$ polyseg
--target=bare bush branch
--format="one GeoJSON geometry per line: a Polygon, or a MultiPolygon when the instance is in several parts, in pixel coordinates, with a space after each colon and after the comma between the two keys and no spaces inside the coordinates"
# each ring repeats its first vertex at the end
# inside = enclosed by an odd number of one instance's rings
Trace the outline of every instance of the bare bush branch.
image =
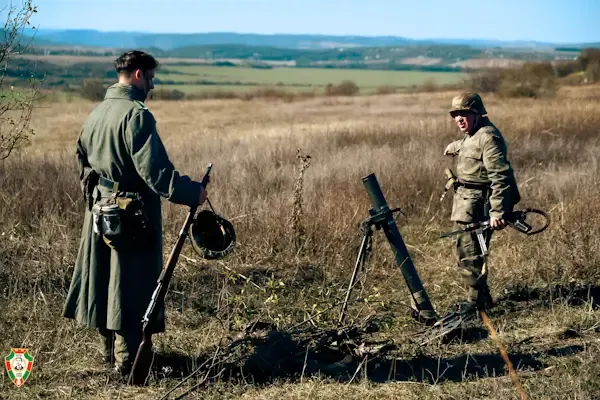
{"type": "Polygon", "coordinates": [[[33,39],[33,35],[24,35],[25,29],[31,26],[31,18],[37,11],[37,6],[33,5],[33,0],[27,0],[19,6],[10,5],[1,11],[7,14],[0,38],[0,159],[5,159],[11,154],[13,150],[27,143],[29,138],[34,132],[29,125],[35,101],[39,91],[37,83],[33,76],[20,78],[7,77],[11,61],[17,56],[28,50],[33,39]]]}

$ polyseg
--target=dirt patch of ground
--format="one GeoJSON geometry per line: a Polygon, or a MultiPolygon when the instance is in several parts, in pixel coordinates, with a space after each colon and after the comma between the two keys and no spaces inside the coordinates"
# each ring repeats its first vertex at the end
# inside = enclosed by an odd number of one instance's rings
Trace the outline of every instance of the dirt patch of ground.
{"type": "Polygon", "coordinates": [[[526,62],[523,60],[512,59],[496,58],[479,58],[477,59],[473,59],[461,61],[451,64],[450,65],[455,67],[459,67],[472,69],[491,68],[508,68],[519,67],[526,62]]]}
{"type": "Polygon", "coordinates": [[[441,58],[425,57],[420,56],[418,57],[411,57],[405,58],[400,61],[401,64],[409,65],[413,65],[428,66],[433,65],[440,64],[442,60],[441,58]]]}

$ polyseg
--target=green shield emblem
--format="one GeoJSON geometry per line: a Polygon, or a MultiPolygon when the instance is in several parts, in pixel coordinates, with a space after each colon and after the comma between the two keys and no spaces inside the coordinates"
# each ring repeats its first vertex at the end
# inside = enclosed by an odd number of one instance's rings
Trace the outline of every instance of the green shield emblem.
{"type": "Polygon", "coordinates": [[[5,357],[5,364],[9,377],[17,387],[22,386],[30,376],[33,363],[33,357],[29,354],[28,349],[17,348],[13,348],[8,356],[5,357]]]}

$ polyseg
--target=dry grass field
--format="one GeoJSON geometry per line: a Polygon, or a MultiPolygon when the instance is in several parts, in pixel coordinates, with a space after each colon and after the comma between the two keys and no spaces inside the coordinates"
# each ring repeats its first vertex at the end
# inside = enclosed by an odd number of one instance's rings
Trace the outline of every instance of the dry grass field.
{"type": "MultiPolygon", "coordinates": [[[[451,195],[440,203],[444,182],[443,169],[452,162],[441,154],[447,144],[461,136],[447,112],[453,92],[371,96],[314,98],[290,102],[275,99],[148,102],[170,156],[178,170],[199,180],[209,162],[215,164],[208,194],[216,211],[235,223],[239,243],[234,254],[219,262],[201,261],[187,242],[167,296],[167,332],[154,336],[158,369],[146,387],[127,387],[101,366],[98,335],[60,317],[79,241],[83,209],[74,157],[74,143],[84,118],[95,104],[83,101],[40,105],[32,122],[37,132],[30,145],[0,164],[0,350],[8,354],[11,347],[28,347],[35,358],[31,378],[18,389],[4,371],[0,384],[0,398],[81,399],[161,398],[204,359],[239,335],[250,321],[274,323],[281,332],[309,318],[305,328],[334,329],[360,241],[358,225],[367,216],[370,204],[360,178],[375,172],[390,205],[404,211],[395,217],[411,256],[437,311],[443,314],[465,295],[450,239],[439,239],[439,232],[450,230],[451,195]],[[305,230],[301,248],[295,248],[291,223],[298,148],[312,157],[304,176],[301,221],[305,230]]],[[[504,99],[489,95],[483,98],[492,120],[505,135],[523,198],[518,208],[535,207],[548,211],[553,224],[544,233],[529,238],[509,228],[495,234],[492,241],[489,282],[497,305],[489,314],[530,399],[592,400],[600,397],[600,87],[562,88],[554,99],[504,99]]],[[[395,348],[384,356],[339,363],[338,353],[331,354],[329,364],[302,346],[256,346],[255,357],[239,368],[229,366],[228,375],[190,393],[186,398],[301,399],[520,399],[497,348],[478,319],[456,337],[419,348],[409,340],[422,327],[410,318],[408,290],[383,234],[375,230],[372,255],[350,307],[348,323],[376,322],[372,340],[388,340],[395,348]]],[[[165,259],[172,247],[187,210],[183,206],[164,203],[165,259]]],[[[168,398],[183,393],[202,377],[198,376],[187,381],[168,398]]]]}

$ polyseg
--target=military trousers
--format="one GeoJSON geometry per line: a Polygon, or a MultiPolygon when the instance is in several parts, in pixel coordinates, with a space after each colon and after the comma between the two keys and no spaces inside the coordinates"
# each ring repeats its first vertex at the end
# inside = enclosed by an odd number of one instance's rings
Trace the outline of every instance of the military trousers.
{"type": "MultiPolygon", "coordinates": [[[[484,257],[475,232],[465,232],[457,235],[456,240],[456,252],[458,260],[458,266],[464,278],[464,282],[467,289],[467,301],[480,303],[491,301],[487,282],[488,272],[488,266],[484,257]]],[[[486,245],[489,249],[492,234],[491,230],[487,229],[482,233],[484,237],[486,245]]],[[[455,226],[456,230],[464,228],[462,223],[456,221],[455,226]]]]}
{"type": "Polygon", "coordinates": [[[114,331],[99,327],[98,331],[100,335],[102,356],[105,362],[114,362],[115,366],[124,374],[128,374],[130,371],[136,356],[138,348],[142,340],[142,333],[141,328],[138,330],[124,330],[114,331]]]}

